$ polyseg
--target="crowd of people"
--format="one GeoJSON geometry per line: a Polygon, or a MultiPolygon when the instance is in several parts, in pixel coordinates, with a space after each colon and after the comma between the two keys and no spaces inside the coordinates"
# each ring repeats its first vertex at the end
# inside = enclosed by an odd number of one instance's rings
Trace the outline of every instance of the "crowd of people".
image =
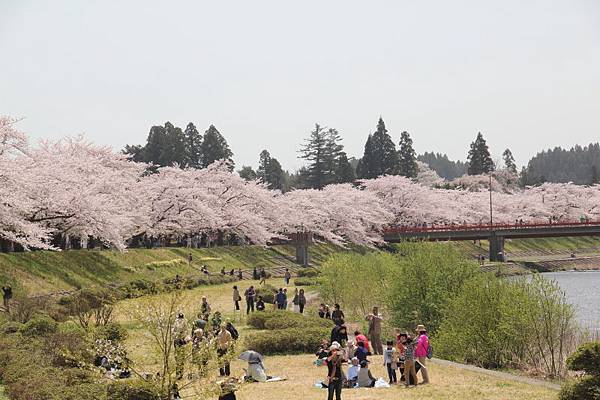
{"type": "Polygon", "coordinates": [[[412,385],[416,386],[418,382],[417,373],[419,372],[422,378],[421,384],[429,384],[429,374],[426,366],[427,359],[431,358],[433,349],[430,345],[427,330],[424,325],[418,325],[415,329],[415,336],[397,329],[394,340],[387,340],[384,347],[381,339],[383,318],[376,306],[365,318],[368,324],[367,336],[357,329],[353,334],[353,340],[349,340],[344,314],[339,304],[335,304],[332,312],[326,304],[321,304],[319,308],[319,317],[332,319],[334,323],[329,341],[324,340],[316,353],[317,358],[316,365],[327,365],[328,372],[326,381],[321,384],[328,389],[328,400],[341,399],[342,388],[375,387],[377,380],[373,376],[369,368],[369,357],[373,355],[383,355],[383,365],[387,370],[389,385],[401,383],[408,387],[412,385]],[[343,372],[346,364],[348,365],[347,373],[343,372]]]}

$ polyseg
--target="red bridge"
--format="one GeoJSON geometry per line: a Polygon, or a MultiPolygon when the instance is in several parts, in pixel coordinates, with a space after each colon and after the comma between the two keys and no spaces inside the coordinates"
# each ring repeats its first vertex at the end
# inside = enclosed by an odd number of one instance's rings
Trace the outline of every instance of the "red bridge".
{"type": "Polygon", "coordinates": [[[581,221],[536,222],[508,224],[501,223],[497,224],[457,224],[414,226],[397,226],[387,228],[384,232],[384,240],[391,243],[407,240],[416,239],[435,241],[484,240],[489,240],[489,256],[491,261],[504,261],[504,239],[551,237],[586,236],[600,236],[600,220],[586,220],[581,221]]]}

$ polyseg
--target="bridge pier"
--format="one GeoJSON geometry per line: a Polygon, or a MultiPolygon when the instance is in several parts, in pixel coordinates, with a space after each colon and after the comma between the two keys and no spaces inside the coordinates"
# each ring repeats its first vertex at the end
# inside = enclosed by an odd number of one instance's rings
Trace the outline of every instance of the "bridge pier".
{"type": "Polygon", "coordinates": [[[505,240],[503,236],[499,236],[494,232],[492,232],[489,239],[489,257],[490,261],[496,261],[503,262],[505,261],[504,256],[504,242],[505,240]]]}

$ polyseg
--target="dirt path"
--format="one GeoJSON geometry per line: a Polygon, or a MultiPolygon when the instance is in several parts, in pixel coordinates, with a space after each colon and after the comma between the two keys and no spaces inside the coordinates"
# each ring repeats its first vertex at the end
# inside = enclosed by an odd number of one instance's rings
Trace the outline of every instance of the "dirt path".
{"type": "Polygon", "coordinates": [[[431,361],[436,364],[444,366],[449,366],[464,370],[475,372],[498,378],[544,387],[551,389],[558,390],[560,389],[560,385],[545,381],[500,371],[490,370],[470,365],[462,364],[441,359],[433,358],[431,361]]]}

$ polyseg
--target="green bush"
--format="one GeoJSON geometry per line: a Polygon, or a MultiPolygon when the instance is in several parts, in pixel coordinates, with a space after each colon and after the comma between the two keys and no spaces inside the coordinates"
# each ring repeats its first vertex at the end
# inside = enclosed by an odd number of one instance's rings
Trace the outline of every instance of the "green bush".
{"type": "Polygon", "coordinates": [[[128,331],[122,326],[118,323],[113,322],[104,326],[98,327],[95,332],[95,338],[109,340],[113,342],[120,342],[126,340],[128,336],[128,331]]]}
{"type": "Polygon", "coordinates": [[[266,304],[272,304],[275,298],[275,294],[278,289],[275,287],[269,284],[265,284],[258,287],[256,287],[256,290],[257,296],[262,296],[263,300],[266,304]]]}
{"type": "Polygon", "coordinates": [[[117,381],[109,385],[107,390],[108,394],[107,398],[110,400],[160,400],[163,398],[158,387],[150,382],[139,379],[135,379],[133,380],[129,380],[117,381]]]}
{"type": "Polygon", "coordinates": [[[297,286],[312,286],[319,285],[320,283],[319,279],[313,278],[296,278],[294,281],[294,285],[297,286]]]}
{"type": "Polygon", "coordinates": [[[600,376],[585,376],[577,380],[568,382],[562,386],[559,395],[559,400],[600,400],[600,376]]]}
{"type": "Polygon", "coordinates": [[[19,322],[13,321],[9,321],[7,322],[6,322],[0,326],[0,333],[5,334],[12,334],[18,332],[23,328],[23,324],[19,322]]]}
{"type": "Polygon", "coordinates": [[[567,368],[574,371],[583,371],[591,375],[600,376],[600,341],[594,341],[581,346],[571,355],[567,358],[567,368]]]}
{"type": "Polygon", "coordinates": [[[57,331],[58,326],[57,322],[48,316],[42,315],[36,315],[23,325],[21,329],[21,333],[25,336],[43,336],[57,331]]]}
{"type": "Polygon", "coordinates": [[[270,331],[266,330],[257,331],[248,335],[245,342],[247,348],[258,352],[265,355],[280,354],[314,353],[323,339],[328,339],[330,335],[330,329],[309,327],[302,330],[294,328],[270,331]]]}
{"type": "Polygon", "coordinates": [[[320,275],[320,273],[318,270],[311,268],[306,268],[298,271],[297,276],[300,277],[312,278],[316,277],[320,275]]]}
{"type": "Polygon", "coordinates": [[[273,311],[256,312],[249,315],[247,321],[248,325],[255,329],[263,330],[267,329],[268,330],[292,328],[297,328],[310,327],[331,329],[333,326],[333,322],[329,320],[288,311],[278,310],[271,310],[273,311]]]}

